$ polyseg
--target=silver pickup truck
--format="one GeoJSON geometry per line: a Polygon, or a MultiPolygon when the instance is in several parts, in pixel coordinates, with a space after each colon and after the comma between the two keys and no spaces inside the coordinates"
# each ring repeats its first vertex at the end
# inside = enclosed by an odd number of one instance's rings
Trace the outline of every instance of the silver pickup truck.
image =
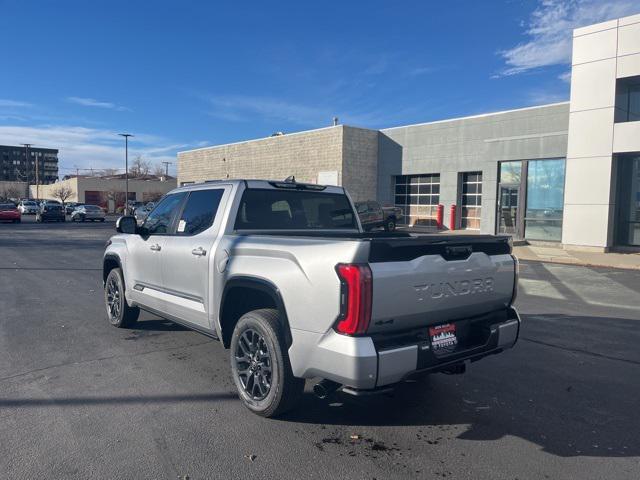
{"type": "Polygon", "coordinates": [[[139,227],[134,217],[121,217],[117,223],[118,234],[108,240],[103,262],[104,295],[108,320],[116,327],[132,326],[142,309],[217,339],[230,351],[230,366],[240,397],[250,410],[264,416],[276,416],[292,408],[303,393],[305,379],[318,379],[312,390],[322,398],[339,389],[354,396],[385,391],[413,374],[428,372],[462,373],[467,363],[512,347],[518,338],[520,319],[513,307],[517,284],[517,263],[508,238],[484,235],[445,236],[363,231],[351,200],[344,188],[288,181],[240,180],[209,182],[181,187],[164,196],[139,227]]]}

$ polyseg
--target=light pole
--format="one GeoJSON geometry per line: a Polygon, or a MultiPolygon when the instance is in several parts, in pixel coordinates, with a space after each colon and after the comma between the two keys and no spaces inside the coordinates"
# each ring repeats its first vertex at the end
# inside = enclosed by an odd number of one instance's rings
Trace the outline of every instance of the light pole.
{"type": "Polygon", "coordinates": [[[128,203],[128,138],[134,136],[131,134],[125,133],[117,134],[125,138],[125,176],[126,186],[125,201],[125,205],[124,214],[127,215],[129,210],[128,203]]]}
{"type": "MultiPolygon", "coordinates": [[[[29,175],[29,149],[31,146],[31,144],[25,143],[26,144],[22,144],[25,148],[25,169],[27,184],[27,198],[30,199],[31,195],[30,196],[29,175]]],[[[36,197],[36,200],[38,200],[38,191],[36,197]]],[[[36,190],[38,190],[38,188],[36,184],[36,190]]],[[[36,183],[37,184],[37,180],[36,183]]]]}

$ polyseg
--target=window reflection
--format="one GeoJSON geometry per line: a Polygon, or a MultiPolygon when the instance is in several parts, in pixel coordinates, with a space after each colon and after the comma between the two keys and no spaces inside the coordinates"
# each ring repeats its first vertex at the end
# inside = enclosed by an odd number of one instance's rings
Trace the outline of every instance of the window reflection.
{"type": "Polygon", "coordinates": [[[525,237],[534,240],[561,241],[565,168],[565,159],[554,159],[552,160],[533,160],[528,162],[527,183],[527,199],[525,219],[525,237]]]}

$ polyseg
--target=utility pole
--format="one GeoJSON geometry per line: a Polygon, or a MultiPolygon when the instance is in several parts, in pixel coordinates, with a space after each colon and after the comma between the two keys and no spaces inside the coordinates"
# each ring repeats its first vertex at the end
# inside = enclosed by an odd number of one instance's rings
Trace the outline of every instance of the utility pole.
{"type": "MultiPolygon", "coordinates": [[[[25,164],[26,162],[25,168],[27,184],[27,198],[30,199],[31,195],[30,196],[29,175],[29,149],[31,146],[31,144],[25,143],[26,144],[22,144],[25,148],[25,158],[26,156],[25,164]]],[[[39,190],[38,189],[37,182],[37,172],[36,174],[36,189],[39,190]]],[[[36,199],[38,200],[39,198],[38,191],[37,192],[36,199]]]]}
{"type": "Polygon", "coordinates": [[[161,163],[165,165],[165,177],[168,177],[168,171],[169,165],[173,164],[172,163],[172,162],[165,161],[161,162],[161,163]]]}
{"type": "Polygon", "coordinates": [[[126,216],[129,210],[128,197],[128,178],[129,174],[128,169],[128,138],[134,136],[131,134],[125,133],[117,134],[125,138],[125,180],[126,186],[125,201],[125,205],[124,212],[126,216]]]}

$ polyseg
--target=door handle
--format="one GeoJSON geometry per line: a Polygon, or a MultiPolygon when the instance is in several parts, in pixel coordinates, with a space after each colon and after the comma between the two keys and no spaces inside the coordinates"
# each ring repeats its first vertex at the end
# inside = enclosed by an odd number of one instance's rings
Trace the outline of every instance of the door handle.
{"type": "Polygon", "coordinates": [[[202,247],[198,247],[198,248],[193,249],[191,253],[194,255],[198,256],[202,256],[206,255],[206,249],[205,251],[202,247]]]}
{"type": "Polygon", "coordinates": [[[161,250],[161,246],[158,244],[154,244],[150,246],[150,250],[155,251],[159,251],[161,250]]]}

